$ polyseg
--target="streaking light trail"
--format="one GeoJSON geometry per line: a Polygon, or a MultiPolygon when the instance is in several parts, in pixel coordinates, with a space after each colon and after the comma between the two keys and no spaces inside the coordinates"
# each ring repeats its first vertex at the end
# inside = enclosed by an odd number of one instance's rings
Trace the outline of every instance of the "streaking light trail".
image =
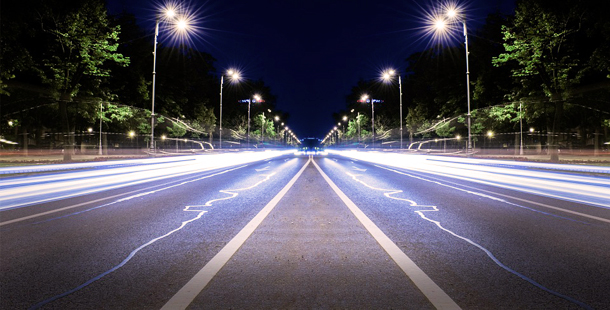
{"type": "MultiPolygon", "coordinates": [[[[38,309],[49,303],[74,293],[80,290],[111,273],[119,269],[128,263],[138,252],[147,247],[160,240],[168,237],[181,230],[189,224],[201,218],[209,210],[203,210],[197,206],[186,206],[183,211],[193,211],[198,212],[194,218],[182,222],[180,226],[161,236],[155,238],[143,244],[131,252],[125,259],[115,266],[108,270],[92,278],[80,285],[70,290],[43,301],[31,307],[30,309],[38,309]]],[[[272,173],[268,175],[263,175],[265,178],[250,186],[237,189],[221,190],[220,192],[231,195],[230,197],[218,199],[212,199],[206,202],[203,206],[210,207],[217,202],[234,198],[238,195],[236,192],[250,190],[269,180],[276,173],[272,173]]],[[[155,191],[136,195],[138,197],[154,193],[155,191]]],[[[127,199],[122,199],[116,202],[124,201],[127,199]]]]}
{"type": "MultiPolygon", "coordinates": [[[[0,181],[0,211],[16,208],[88,194],[95,193],[107,190],[201,172],[225,167],[242,165],[291,153],[293,151],[267,151],[263,152],[246,152],[210,155],[187,156],[115,162],[84,164],[75,164],[80,168],[111,168],[117,164],[120,168],[77,171],[67,173],[35,176],[24,178],[11,178],[0,181]]],[[[20,167],[24,171],[35,172],[37,167],[20,167]]],[[[41,171],[46,171],[47,167],[40,167],[41,171]]],[[[63,165],[67,169],[71,169],[70,165],[63,165]]]]}
{"type": "Polygon", "coordinates": [[[525,163],[513,161],[504,161],[420,155],[373,152],[344,151],[329,151],[334,154],[387,166],[426,173],[508,189],[601,207],[610,208],[610,178],[585,175],[567,174],[573,171],[582,172],[606,173],[610,175],[610,168],[606,167],[565,165],[557,164],[533,163],[525,163]]]}

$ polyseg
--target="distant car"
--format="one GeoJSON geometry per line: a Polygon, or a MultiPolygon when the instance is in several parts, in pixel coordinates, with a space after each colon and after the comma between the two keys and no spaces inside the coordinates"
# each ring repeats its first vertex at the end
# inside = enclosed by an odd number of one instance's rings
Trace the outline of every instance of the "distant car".
{"type": "Polygon", "coordinates": [[[295,155],[321,155],[319,156],[327,155],[327,153],[323,148],[317,147],[300,147],[295,153],[295,155]]]}

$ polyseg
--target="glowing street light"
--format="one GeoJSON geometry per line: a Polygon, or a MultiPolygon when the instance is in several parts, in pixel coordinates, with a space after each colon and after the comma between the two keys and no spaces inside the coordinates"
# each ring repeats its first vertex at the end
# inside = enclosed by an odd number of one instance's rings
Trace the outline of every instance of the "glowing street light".
{"type": "Polygon", "coordinates": [[[260,102],[264,102],[260,96],[261,95],[255,94],[252,98],[244,99],[245,100],[240,100],[240,102],[247,102],[248,104],[248,114],[247,133],[247,146],[250,147],[249,141],[250,129],[250,119],[251,103],[253,102],[255,103],[260,102]]]}
{"type": "Polygon", "coordinates": [[[100,116],[99,135],[99,142],[98,155],[103,155],[102,144],[102,123],[104,114],[103,111],[103,104],[104,103],[100,102],[100,116]]]}
{"type": "MultiPolygon", "coordinates": [[[[221,75],[220,90],[220,109],[219,128],[219,148],[222,148],[222,97],[223,91],[224,75],[225,74],[221,75]]],[[[231,80],[231,81],[235,82],[239,81],[240,77],[240,75],[238,71],[230,69],[231,70],[228,70],[226,74],[231,80]]]]}
{"type": "Polygon", "coordinates": [[[370,101],[372,109],[372,115],[371,119],[372,125],[372,145],[374,148],[375,144],[375,139],[374,120],[374,101],[381,102],[383,101],[377,99],[369,98],[369,96],[365,94],[361,96],[360,102],[368,103],[370,101]]]}
{"type": "Polygon", "coordinates": [[[447,23],[454,21],[461,22],[463,25],[463,33],[465,40],[464,42],[465,46],[466,59],[467,101],[467,123],[468,131],[467,154],[470,155],[472,150],[471,135],[471,119],[470,102],[469,61],[468,39],[466,22],[464,18],[460,12],[459,8],[455,7],[445,7],[446,18],[442,18],[436,17],[436,20],[434,22],[435,29],[437,33],[446,33],[450,27],[447,27],[447,23]]]}
{"type": "MultiPolygon", "coordinates": [[[[403,146],[403,129],[402,120],[403,122],[402,115],[402,88],[401,77],[399,73],[398,75],[399,91],[399,103],[400,115],[399,113],[400,121],[400,147],[402,150],[403,146]]],[[[384,72],[383,71],[382,79],[387,82],[388,81],[396,74],[395,70],[391,69],[384,72]]]]}
{"type": "Polygon", "coordinates": [[[151,127],[151,137],[150,146],[151,152],[155,152],[154,134],[155,120],[155,115],[154,111],[155,105],[155,96],[156,74],[156,65],[157,49],[159,30],[160,23],[163,21],[169,21],[175,28],[173,33],[175,34],[180,32],[185,33],[189,27],[187,19],[180,16],[176,13],[176,9],[171,7],[167,7],[162,14],[158,17],[156,22],[154,39],[153,60],[152,85],[152,92],[151,127]]]}

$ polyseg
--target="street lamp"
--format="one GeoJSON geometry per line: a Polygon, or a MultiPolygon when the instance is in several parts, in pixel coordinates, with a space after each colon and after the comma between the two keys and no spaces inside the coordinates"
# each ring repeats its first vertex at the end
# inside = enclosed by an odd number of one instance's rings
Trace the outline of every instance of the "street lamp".
{"type": "MultiPolygon", "coordinates": [[[[264,143],[264,138],[265,116],[264,112],[263,112],[261,120],[261,143],[264,143]]],[[[271,113],[271,109],[267,109],[268,112],[271,113]]]]}
{"type": "Polygon", "coordinates": [[[263,102],[260,96],[261,95],[255,94],[252,98],[244,99],[246,100],[241,100],[241,102],[248,102],[248,114],[247,133],[247,147],[250,147],[249,141],[250,129],[250,118],[251,104],[254,100],[254,103],[261,102],[263,102]]]}
{"type": "MultiPolygon", "coordinates": [[[[222,146],[222,99],[223,91],[224,75],[225,74],[221,75],[220,90],[220,109],[219,130],[219,147],[221,150],[222,146]]],[[[232,81],[239,81],[240,77],[240,75],[238,71],[231,69],[227,71],[227,75],[231,80],[232,81]]]]}
{"type": "Polygon", "coordinates": [[[523,131],[522,112],[522,102],[519,102],[519,109],[520,127],[520,155],[523,155],[523,131]]]}
{"type": "MultiPolygon", "coordinates": [[[[400,105],[399,103],[400,113],[399,115],[400,119],[400,147],[402,150],[403,146],[403,128],[402,121],[403,123],[402,114],[402,88],[401,77],[399,73],[398,75],[399,91],[399,99],[400,105]]],[[[382,73],[382,79],[387,82],[388,81],[396,74],[395,70],[390,69],[382,73]]]]}
{"type": "Polygon", "coordinates": [[[284,137],[284,143],[286,147],[288,144],[288,137],[287,135],[289,128],[290,127],[286,126],[284,128],[283,139],[284,137]]]}
{"type": "Polygon", "coordinates": [[[277,124],[276,129],[276,135],[277,135],[275,139],[279,141],[279,135],[280,117],[276,115],[274,118],[274,122],[277,124]]]}
{"type": "MultiPolygon", "coordinates": [[[[360,144],[361,140],[360,142],[361,137],[360,126],[360,116],[358,111],[357,113],[356,120],[358,128],[358,144],[360,144]]],[[[349,112],[353,113],[355,109],[351,109],[351,111],[349,112]]]]}
{"type": "Polygon", "coordinates": [[[103,112],[103,104],[104,103],[100,102],[100,118],[99,137],[99,146],[98,155],[103,155],[102,146],[102,130],[103,112]]]}
{"type": "Polygon", "coordinates": [[[152,86],[152,92],[151,127],[151,135],[150,148],[153,154],[155,150],[154,137],[155,115],[154,111],[155,105],[155,96],[156,74],[156,66],[157,46],[158,42],[159,28],[161,21],[172,21],[176,31],[187,31],[188,25],[186,19],[177,16],[175,9],[170,7],[165,10],[164,14],[158,17],[156,22],[154,39],[153,58],[152,86]]]}
{"type": "Polygon", "coordinates": [[[489,130],[487,133],[488,140],[489,142],[490,147],[491,145],[491,139],[492,139],[494,135],[493,131],[489,130]]]}
{"type": "Polygon", "coordinates": [[[465,39],[464,44],[465,44],[466,64],[467,107],[467,119],[468,135],[467,154],[470,155],[472,150],[471,137],[471,121],[470,100],[469,61],[468,39],[467,32],[467,28],[465,19],[461,15],[458,8],[448,7],[447,6],[446,11],[447,20],[443,19],[437,18],[434,24],[437,31],[442,32],[447,32],[447,21],[457,20],[463,24],[463,34],[465,39]]]}
{"type": "MultiPolygon", "coordinates": [[[[372,125],[372,146],[374,149],[375,145],[375,139],[374,120],[374,102],[376,101],[381,102],[381,100],[370,98],[370,102],[372,107],[372,115],[371,119],[372,125]]],[[[369,96],[365,94],[361,97],[360,102],[365,102],[365,103],[369,102],[369,96]]]]}

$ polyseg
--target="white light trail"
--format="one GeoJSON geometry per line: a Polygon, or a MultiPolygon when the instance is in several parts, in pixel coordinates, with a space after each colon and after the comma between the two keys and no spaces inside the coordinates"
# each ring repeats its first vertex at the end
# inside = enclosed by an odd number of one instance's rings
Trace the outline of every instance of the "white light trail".
{"type": "Polygon", "coordinates": [[[560,173],[552,170],[610,173],[610,167],[583,166],[505,161],[419,155],[373,152],[341,151],[332,151],[334,154],[388,166],[416,171],[473,182],[575,202],[606,208],[610,208],[610,178],[560,173]]]}
{"type": "MultiPolygon", "coordinates": [[[[119,164],[119,168],[78,171],[67,173],[5,179],[0,181],[0,211],[99,192],[134,185],[226,167],[246,164],[291,153],[290,151],[265,151],[263,152],[245,152],[208,155],[185,156],[127,161],[98,163],[78,164],[74,164],[79,168],[109,168],[119,164]]],[[[29,171],[35,171],[36,167],[20,168],[29,171]]],[[[70,169],[72,165],[63,165],[66,169],[70,169]]],[[[46,167],[42,167],[41,171],[45,171],[46,167]]]]}

